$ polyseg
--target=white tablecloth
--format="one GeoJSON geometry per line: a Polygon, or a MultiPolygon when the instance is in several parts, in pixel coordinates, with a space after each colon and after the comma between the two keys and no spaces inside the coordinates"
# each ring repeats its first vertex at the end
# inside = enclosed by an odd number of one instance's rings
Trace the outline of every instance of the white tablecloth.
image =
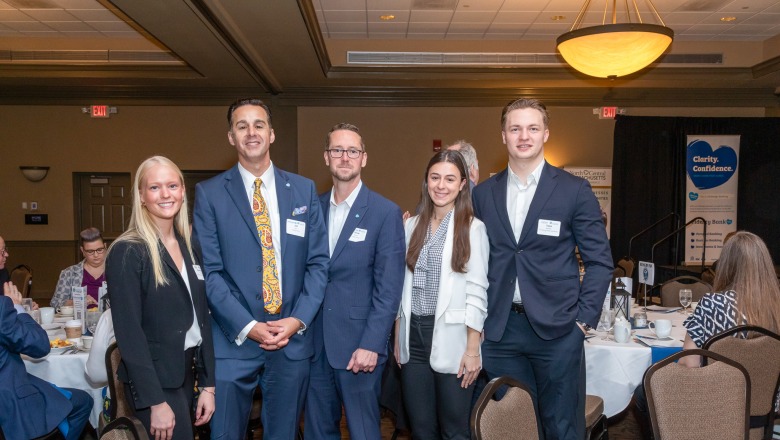
{"type": "MultiPolygon", "coordinates": [[[[604,414],[611,417],[623,411],[628,405],[635,389],[641,382],[645,371],[651,366],[652,353],[650,348],[634,341],[622,344],[609,340],[602,340],[606,333],[600,332],[594,332],[598,335],[585,341],[586,383],[586,394],[601,396],[604,401],[604,414]]],[[[682,324],[686,316],[679,312],[663,313],[648,311],[648,320],[652,321],[656,319],[671,319],[673,324],[672,335],[673,341],[667,344],[676,347],[682,347],[685,334],[685,329],[682,324]]],[[[653,336],[652,330],[646,329],[638,329],[634,332],[640,335],[653,336]]],[[[640,311],[636,307],[632,312],[640,311]]]]}
{"type": "Polygon", "coordinates": [[[89,381],[85,372],[85,366],[88,356],[88,352],[80,352],[75,354],[57,354],[51,353],[45,358],[37,360],[23,356],[27,372],[42,379],[55,384],[62,388],[73,388],[86,391],[92,396],[94,403],[90,418],[90,424],[97,429],[100,414],[103,406],[102,395],[102,388],[107,384],[95,384],[89,381]]]}

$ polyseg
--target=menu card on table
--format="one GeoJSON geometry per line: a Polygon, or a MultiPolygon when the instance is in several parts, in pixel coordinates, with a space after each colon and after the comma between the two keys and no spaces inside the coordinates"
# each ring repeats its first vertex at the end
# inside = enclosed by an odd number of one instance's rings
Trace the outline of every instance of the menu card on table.
{"type": "Polygon", "coordinates": [[[73,319],[77,319],[81,320],[82,326],[82,335],[85,331],[86,313],[86,304],[87,288],[84,286],[73,286],[72,289],[72,295],[74,311],[74,315],[73,319]]]}

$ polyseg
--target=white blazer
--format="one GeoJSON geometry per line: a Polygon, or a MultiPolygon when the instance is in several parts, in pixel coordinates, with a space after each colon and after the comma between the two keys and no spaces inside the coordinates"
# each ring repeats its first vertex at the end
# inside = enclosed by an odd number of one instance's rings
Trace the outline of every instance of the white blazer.
{"type": "MultiPolygon", "coordinates": [[[[440,373],[456,374],[467,345],[467,326],[481,333],[487,314],[487,295],[486,290],[488,286],[487,272],[489,256],[489,244],[485,224],[473,217],[470,228],[470,238],[471,254],[464,274],[452,271],[451,262],[453,248],[454,218],[449,221],[443,252],[438,300],[437,299],[430,363],[433,370],[440,373]]],[[[409,361],[409,333],[411,313],[413,273],[406,267],[403,290],[399,313],[399,361],[403,365],[409,361]]],[[[416,216],[409,219],[405,226],[407,251],[412,233],[420,218],[416,216]]]]}

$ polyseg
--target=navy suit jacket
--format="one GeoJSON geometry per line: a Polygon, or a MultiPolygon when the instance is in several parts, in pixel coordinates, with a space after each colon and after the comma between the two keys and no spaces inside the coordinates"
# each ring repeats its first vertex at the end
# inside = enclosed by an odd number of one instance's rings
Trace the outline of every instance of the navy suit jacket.
{"type": "MultiPolygon", "coordinates": [[[[331,257],[328,274],[328,282],[322,309],[314,324],[316,357],[321,355],[323,348],[327,354],[330,365],[335,369],[345,369],[354,351],[360,348],[378,353],[378,364],[386,361],[389,335],[399,307],[403,285],[405,258],[404,232],[400,208],[394,203],[367,188],[363,185],[348,215],[331,257]],[[358,238],[361,233],[358,229],[366,232],[363,239],[358,238]],[[358,235],[351,239],[356,230],[358,235]]],[[[328,223],[331,191],[320,196],[324,218],[328,223]]]]}
{"type": "Polygon", "coordinates": [[[53,430],[66,418],[72,409],[72,404],[65,396],[48,382],[27,373],[20,354],[25,354],[35,358],[43,357],[50,352],[49,340],[45,331],[26,313],[17,313],[10,298],[0,295],[0,424],[6,439],[28,439],[44,435],[53,430]]]}
{"type": "Polygon", "coordinates": [[[570,332],[576,320],[596,326],[613,270],[611,251],[597,200],[588,182],[545,162],[537,188],[529,209],[519,240],[515,240],[507,210],[507,185],[508,173],[506,169],[477,186],[473,191],[474,214],[486,224],[490,245],[488,303],[488,315],[485,325],[485,338],[492,341],[499,341],[504,333],[515,290],[515,282],[519,282],[521,297],[531,326],[540,337],[547,340],[557,338],[570,332]],[[539,234],[540,219],[559,222],[559,231],[550,235],[539,234]],[[579,247],[586,273],[581,283],[574,246],[579,247]]]}
{"type": "MultiPolygon", "coordinates": [[[[248,340],[239,346],[235,344],[235,339],[245,326],[253,320],[264,322],[275,319],[264,310],[262,291],[262,248],[243,181],[237,165],[223,173],[197,185],[194,213],[194,230],[202,250],[208,300],[212,315],[216,358],[247,359],[259,356],[263,351],[255,341],[248,340]]],[[[274,167],[276,192],[279,210],[281,246],[282,274],[282,302],[281,317],[293,316],[309,326],[320,308],[326,287],[328,258],[327,234],[313,181],[274,167]],[[303,237],[290,233],[290,222],[303,222],[305,230],[303,237]]],[[[313,356],[312,334],[308,331],[302,335],[294,334],[283,350],[288,359],[301,360],[313,356]]]]}

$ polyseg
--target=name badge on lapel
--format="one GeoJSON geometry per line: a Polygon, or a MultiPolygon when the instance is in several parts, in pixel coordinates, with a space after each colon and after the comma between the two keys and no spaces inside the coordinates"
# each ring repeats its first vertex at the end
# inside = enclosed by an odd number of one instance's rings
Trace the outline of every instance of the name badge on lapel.
{"type": "Polygon", "coordinates": [[[556,237],[560,236],[560,230],[561,222],[559,221],[539,219],[538,223],[537,234],[556,237]]]}
{"type": "Polygon", "coordinates": [[[197,278],[202,281],[204,280],[203,272],[202,271],[200,265],[195,265],[194,263],[193,268],[197,278]]]}
{"type": "Polygon", "coordinates": [[[306,226],[305,222],[295,220],[291,219],[287,219],[286,224],[286,230],[287,234],[296,236],[301,237],[305,237],[306,226]]]}
{"type": "Polygon", "coordinates": [[[365,241],[366,236],[367,234],[367,230],[365,229],[360,228],[356,228],[353,232],[349,239],[349,241],[354,242],[360,242],[365,241]]]}

